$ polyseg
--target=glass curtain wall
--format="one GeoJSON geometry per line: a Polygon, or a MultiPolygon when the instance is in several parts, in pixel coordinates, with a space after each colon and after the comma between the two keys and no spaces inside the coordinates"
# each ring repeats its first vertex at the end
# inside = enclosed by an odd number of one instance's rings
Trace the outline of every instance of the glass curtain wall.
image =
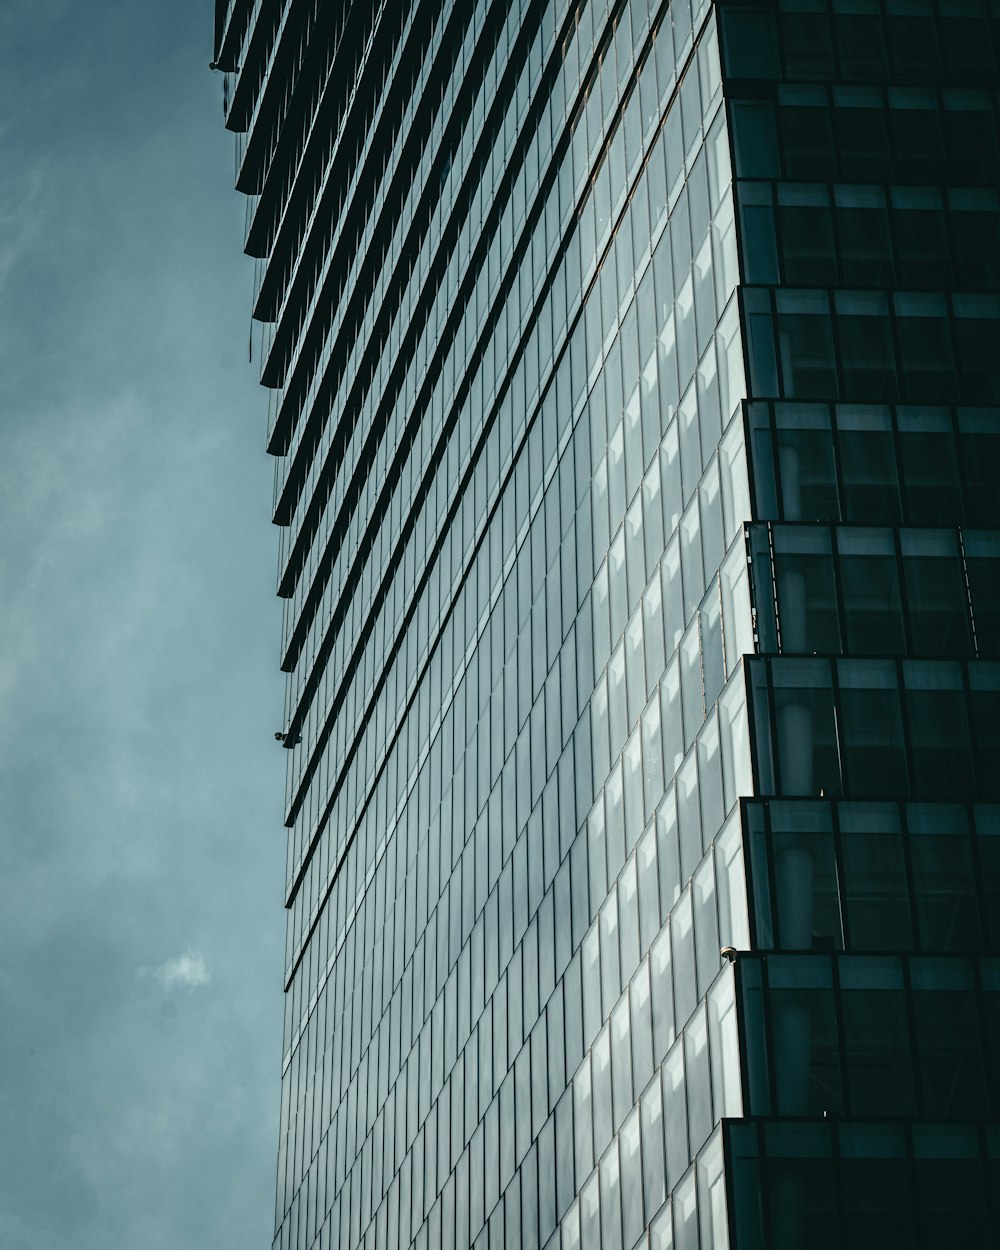
{"type": "Polygon", "coordinates": [[[719,950],[749,944],[740,799],[752,786],[744,655],[753,645],[745,530],[750,514],[735,202],[716,17],[707,0],[562,0],[357,6],[334,18],[322,4],[223,5],[240,184],[250,195],[246,246],[261,253],[255,296],[269,387],[284,620],[288,825],[286,1009],[275,1247],[634,1246],[652,1227],[655,1244],[726,1238],[721,1120],[743,1110],[732,970],[719,950]]]}
{"type": "Polygon", "coordinates": [[[748,663],[756,799],[744,806],[753,950],[738,958],[737,999],[743,1024],[746,1122],[726,1129],[733,1195],[733,1243],[741,1249],[994,1243],[1000,1225],[997,1120],[989,1059],[995,1054],[993,849],[1000,781],[1000,710],[994,617],[1000,436],[1000,239],[997,6],[926,0],[803,0],[742,4],[724,0],[718,7],[734,162],[749,386],[746,413],[753,479],[752,584],[760,658],[748,663]]]}

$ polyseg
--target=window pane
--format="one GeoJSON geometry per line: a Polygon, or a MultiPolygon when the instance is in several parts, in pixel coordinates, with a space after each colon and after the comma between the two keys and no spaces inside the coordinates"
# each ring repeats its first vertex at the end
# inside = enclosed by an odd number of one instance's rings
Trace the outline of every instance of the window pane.
{"type": "Polygon", "coordinates": [[[833,233],[833,221],[826,189],[779,184],[778,189],[783,271],[784,281],[792,285],[819,286],[834,286],[837,281],[836,258],[833,233]]]}
{"type": "Polygon", "coordinates": [[[974,785],[968,723],[959,665],[910,662],[904,665],[904,673],[914,784],[917,795],[938,798],[959,797],[971,793],[974,785]]]}
{"type": "Polygon", "coordinates": [[[846,520],[863,523],[898,522],[901,518],[898,483],[891,425],[886,410],[842,409],[837,411],[838,431],[846,520]]]}
{"type": "Polygon", "coordinates": [[[837,654],[840,650],[840,632],[834,576],[834,567],[829,530],[816,528],[796,529],[779,527],[774,530],[775,571],[782,652],[837,654]]]}
{"type": "Polygon", "coordinates": [[[783,660],[774,662],[772,669],[781,791],[785,795],[832,795],[840,792],[840,773],[832,695],[828,666],[817,662],[783,660]]]}
{"type": "Polygon", "coordinates": [[[840,687],[841,743],[848,792],[858,797],[907,795],[908,786],[900,701],[894,664],[843,660],[837,666],[840,687]]]}
{"type": "Polygon", "coordinates": [[[898,808],[890,804],[866,804],[844,803],[839,810],[846,913],[851,945],[857,949],[911,949],[913,944],[906,862],[898,808]]]}
{"type": "Polygon", "coordinates": [[[804,950],[839,948],[843,946],[837,871],[830,808],[825,804],[782,802],[771,804],[771,848],[779,945],[787,949],[804,950]]]}
{"type": "Polygon", "coordinates": [[[768,960],[769,1004],[778,1115],[834,1115],[842,1112],[841,1070],[830,966],[827,960],[773,957],[768,960]]]}
{"type": "Polygon", "coordinates": [[[781,488],[782,515],[787,521],[838,520],[840,512],[829,415],[825,409],[785,404],[774,406],[781,488]]]}
{"type": "Polygon", "coordinates": [[[790,398],[819,399],[838,395],[831,322],[825,293],[778,290],[778,333],[784,394],[790,398]]]}
{"type": "Polygon", "coordinates": [[[895,545],[889,530],[842,530],[837,533],[840,572],[843,594],[847,649],[854,654],[898,654],[904,651],[903,623],[895,545]]]}
{"type": "Polygon", "coordinates": [[[976,640],[977,653],[982,656],[1000,655],[1000,534],[978,531],[966,531],[963,536],[976,640]]]}
{"type": "Polygon", "coordinates": [[[911,978],[913,987],[914,1021],[923,1114],[931,1117],[954,1118],[979,1116],[986,1095],[978,1013],[971,966],[965,961],[914,959],[911,964],[911,978]]]}
{"type": "Polygon", "coordinates": [[[658,1076],[650,1084],[641,1101],[641,1125],[644,1193],[646,1216],[647,1220],[658,1210],[665,1197],[665,1181],[663,1147],[663,1122],[661,1084],[658,1076]]]}
{"type": "Polygon", "coordinates": [[[903,486],[908,518],[912,523],[929,524],[954,521],[962,515],[961,500],[955,444],[950,418],[947,413],[924,410],[899,408],[897,415],[903,486]]]}
{"type": "Polygon", "coordinates": [[[852,1116],[914,1115],[914,1085],[905,999],[902,986],[902,973],[896,960],[885,958],[845,959],[841,963],[842,1003],[850,1111],[852,1116]]]}

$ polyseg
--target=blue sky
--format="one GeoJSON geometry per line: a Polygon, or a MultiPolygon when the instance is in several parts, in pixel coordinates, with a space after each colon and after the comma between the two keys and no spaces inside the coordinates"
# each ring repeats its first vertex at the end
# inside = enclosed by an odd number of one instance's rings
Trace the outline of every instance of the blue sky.
{"type": "Polygon", "coordinates": [[[210,73],[213,0],[1,0],[0,22],[0,883],[0,1244],[7,1250],[244,1250],[271,1245],[280,1066],[283,834],[280,809],[284,754],[271,737],[282,715],[277,659],[280,613],[274,590],[276,535],[268,520],[272,466],[263,449],[266,399],[247,360],[252,263],[241,254],[244,202],[233,190],[233,140],[223,127],[220,77],[210,73]]]}

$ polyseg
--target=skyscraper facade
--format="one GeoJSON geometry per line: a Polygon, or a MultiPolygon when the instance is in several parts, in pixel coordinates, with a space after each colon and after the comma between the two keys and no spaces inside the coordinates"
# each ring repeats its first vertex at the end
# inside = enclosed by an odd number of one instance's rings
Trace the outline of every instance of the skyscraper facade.
{"type": "Polygon", "coordinates": [[[998,1244],[1000,1240],[1000,551],[1000,13],[994,0],[380,0],[217,0],[215,51],[244,194],[275,469],[287,753],[286,994],[275,1248],[778,1250],[998,1244]]]}

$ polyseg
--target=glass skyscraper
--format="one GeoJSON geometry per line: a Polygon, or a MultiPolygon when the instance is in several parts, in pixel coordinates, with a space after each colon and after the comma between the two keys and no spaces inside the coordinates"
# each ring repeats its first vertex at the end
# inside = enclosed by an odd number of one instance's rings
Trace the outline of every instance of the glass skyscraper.
{"type": "Polygon", "coordinates": [[[286,671],[286,996],[275,1249],[776,1250],[1000,1245],[1000,6],[996,0],[217,0],[215,45],[256,271],[253,316],[262,323],[286,671]]]}

